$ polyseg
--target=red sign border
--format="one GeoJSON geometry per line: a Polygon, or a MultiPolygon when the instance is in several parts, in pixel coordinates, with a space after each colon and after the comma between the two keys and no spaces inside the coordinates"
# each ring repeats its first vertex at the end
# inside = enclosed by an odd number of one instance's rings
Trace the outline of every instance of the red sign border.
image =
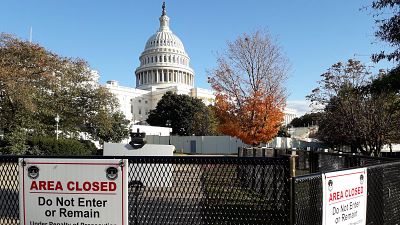
{"type": "MultiPolygon", "coordinates": [[[[120,166],[120,164],[116,163],[93,163],[65,162],[27,162],[26,165],[30,164],[31,165],[36,165],[45,164],[49,165],[53,164],[70,165],[105,165],[116,166],[120,166]]],[[[26,218],[25,189],[25,166],[23,166],[23,173],[22,182],[23,194],[22,199],[23,197],[23,216],[24,222],[23,220],[24,225],[26,225],[26,218]]],[[[125,219],[124,210],[125,212],[124,203],[124,170],[125,166],[121,166],[122,178],[122,188],[122,225],[124,225],[125,219]]]]}

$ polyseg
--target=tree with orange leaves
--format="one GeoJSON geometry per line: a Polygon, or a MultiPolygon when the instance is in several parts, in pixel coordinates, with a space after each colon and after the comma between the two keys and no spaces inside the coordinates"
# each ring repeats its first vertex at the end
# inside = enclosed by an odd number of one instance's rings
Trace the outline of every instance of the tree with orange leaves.
{"type": "Polygon", "coordinates": [[[247,144],[255,146],[268,141],[275,137],[283,120],[284,115],[282,111],[285,106],[286,96],[286,91],[283,85],[287,79],[288,67],[288,60],[282,53],[281,49],[272,39],[269,35],[259,31],[251,34],[244,34],[240,36],[233,42],[228,42],[228,47],[226,51],[218,57],[217,62],[218,64],[216,68],[209,72],[209,83],[216,92],[215,113],[219,121],[218,131],[224,134],[237,137],[247,144]]]}

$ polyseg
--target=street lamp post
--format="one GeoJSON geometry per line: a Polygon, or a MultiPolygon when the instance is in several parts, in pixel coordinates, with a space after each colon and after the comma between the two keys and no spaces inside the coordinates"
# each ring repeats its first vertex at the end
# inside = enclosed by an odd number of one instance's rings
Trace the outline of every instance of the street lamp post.
{"type": "MultiPolygon", "coordinates": [[[[171,128],[171,120],[168,119],[166,122],[166,126],[169,128],[171,128]]],[[[170,135],[171,137],[171,132],[169,130],[169,145],[171,145],[171,138],[170,135]]]]}
{"type": "Polygon", "coordinates": [[[56,124],[56,140],[58,140],[58,134],[59,132],[58,131],[60,118],[58,114],[57,114],[55,118],[56,124]]]}

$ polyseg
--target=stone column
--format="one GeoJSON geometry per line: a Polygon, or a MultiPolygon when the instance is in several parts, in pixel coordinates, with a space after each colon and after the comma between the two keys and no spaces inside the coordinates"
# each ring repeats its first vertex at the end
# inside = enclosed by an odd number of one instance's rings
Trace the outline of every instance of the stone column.
{"type": "Polygon", "coordinates": [[[159,75],[158,70],[159,69],[155,70],[156,76],[156,83],[160,82],[159,81],[159,75]]]}
{"type": "Polygon", "coordinates": [[[174,83],[178,82],[177,81],[177,71],[174,71],[174,83]]]}

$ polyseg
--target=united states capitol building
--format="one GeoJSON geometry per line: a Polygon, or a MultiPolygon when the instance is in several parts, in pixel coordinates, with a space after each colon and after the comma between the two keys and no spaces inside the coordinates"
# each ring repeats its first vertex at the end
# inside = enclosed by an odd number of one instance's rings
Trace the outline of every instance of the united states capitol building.
{"type": "MultiPolygon", "coordinates": [[[[107,81],[105,87],[119,99],[120,109],[126,117],[133,124],[144,122],[147,118],[149,111],[155,108],[157,104],[164,94],[169,91],[179,94],[183,94],[200,99],[207,105],[214,103],[215,96],[211,90],[194,87],[195,81],[195,72],[190,66],[190,58],[186,52],[182,42],[171,30],[169,24],[170,20],[166,13],[165,4],[163,4],[161,17],[159,18],[160,24],[159,30],[147,40],[145,47],[139,58],[140,64],[135,71],[136,83],[136,88],[120,86],[117,81],[113,80],[107,81]]],[[[295,111],[285,109],[285,124],[291,121],[296,115],[295,111]]]]}

